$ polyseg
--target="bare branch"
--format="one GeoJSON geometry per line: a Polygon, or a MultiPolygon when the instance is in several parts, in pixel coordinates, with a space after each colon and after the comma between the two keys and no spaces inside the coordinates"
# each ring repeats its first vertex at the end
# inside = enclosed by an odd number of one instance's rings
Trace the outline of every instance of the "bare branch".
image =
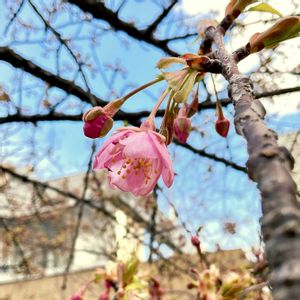
{"type": "MultiPolygon", "coordinates": [[[[74,258],[75,248],[76,242],[79,235],[80,228],[83,215],[84,207],[84,201],[81,201],[79,204],[77,219],[72,240],[71,246],[70,248],[68,260],[64,271],[63,278],[62,289],[66,289],[69,271],[74,258]]],[[[96,150],[95,143],[93,143],[91,154],[89,160],[88,167],[86,173],[84,177],[84,185],[81,198],[83,200],[86,196],[86,195],[88,188],[88,181],[89,175],[92,169],[93,156],[96,150]]]]}
{"type": "Polygon", "coordinates": [[[31,274],[30,266],[28,261],[26,257],[22,247],[17,237],[16,236],[10,229],[5,222],[3,218],[0,218],[0,221],[2,226],[7,233],[11,236],[13,243],[18,250],[21,256],[22,260],[21,265],[24,267],[26,275],[27,274],[31,274]]]}
{"type": "Polygon", "coordinates": [[[214,160],[218,162],[222,162],[223,163],[227,166],[229,166],[236,170],[246,173],[247,173],[247,169],[246,168],[235,163],[224,158],[216,156],[215,154],[207,153],[205,150],[201,149],[197,149],[192,146],[189,144],[179,144],[179,143],[177,144],[184,148],[191,151],[192,152],[201,156],[204,157],[214,160]]]}
{"type": "Polygon", "coordinates": [[[114,12],[105,6],[103,2],[92,0],[67,0],[71,3],[76,5],[82,10],[91,14],[94,18],[103,20],[108,22],[114,29],[118,31],[122,31],[126,33],[133,38],[138,40],[143,41],[160,49],[172,56],[178,56],[179,54],[169,48],[165,40],[160,40],[155,38],[151,35],[145,34],[148,30],[140,30],[136,28],[133,24],[122,21],[118,16],[118,14],[114,12]]]}
{"type": "Polygon", "coordinates": [[[26,0],[22,0],[20,4],[19,5],[18,9],[17,9],[8,23],[4,30],[4,34],[6,35],[10,27],[13,23],[17,17],[21,10],[24,5],[25,1],[26,0]]]}
{"type": "Polygon", "coordinates": [[[0,47],[0,59],[9,63],[14,67],[22,69],[26,72],[31,74],[40,79],[46,82],[51,86],[57,87],[63,90],[67,93],[76,96],[83,101],[87,102],[92,104],[91,96],[95,100],[97,104],[102,106],[106,104],[106,102],[94,95],[91,95],[79,86],[78,86],[73,82],[58,76],[38,66],[31,61],[24,58],[7,47],[0,47]]]}
{"type": "Polygon", "coordinates": [[[165,19],[172,9],[178,2],[178,0],[172,0],[169,6],[164,9],[163,10],[161,14],[155,19],[151,25],[149,25],[145,32],[145,36],[146,35],[152,36],[154,32],[164,19],[165,19]]]}

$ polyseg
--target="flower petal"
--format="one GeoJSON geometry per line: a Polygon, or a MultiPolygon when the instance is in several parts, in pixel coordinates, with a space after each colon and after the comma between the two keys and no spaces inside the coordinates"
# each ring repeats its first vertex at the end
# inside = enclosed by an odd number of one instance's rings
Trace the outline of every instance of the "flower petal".
{"type": "MultiPolygon", "coordinates": [[[[132,135],[132,130],[122,130],[122,131],[114,133],[102,146],[98,152],[95,157],[95,160],[93,165],[93,169],[99,169],[106,168],[107,166],[108,161],[113,158],[113,157],[118,151],[114,152],[115,148],[115,147],[119,142],[119,140],[123,140],[121,139],[128,137],[131,133],[132,135]]],[[[120,149],[124,147],[120,145],[120,149]]]]}
{"type": "Polygon", "coordinates": [[[185,78],[188,74],[188,68],[185,68],[178,71],[170,72],[164,72],[162,73],[164,78],[168,83],[170,87],[176,91],[179,89],[184,81],[185,78]]]}
{"type": "Polygon", "coordinates": [[[167,187],[169,187],[172,185],[174,178],[174,173],[171,159],[167,149],[166,145],[158,139],[157,135],[153,133],[148,134],[150,135],[157,150],[162,160],[163,165],[162,172],[162,176],[163,180],[167,187]]]}
{"type": "Polygon", "coordinates": [[[156,150],[153,146],[152,139],[149,138],[149,134],[145,132],[140,132],[129,136],[125,139],[123,139],[120,143],[125,146],[123,154],[124,154],[124,157],[131,158],[157,158],[158,155],[156,150]]]}

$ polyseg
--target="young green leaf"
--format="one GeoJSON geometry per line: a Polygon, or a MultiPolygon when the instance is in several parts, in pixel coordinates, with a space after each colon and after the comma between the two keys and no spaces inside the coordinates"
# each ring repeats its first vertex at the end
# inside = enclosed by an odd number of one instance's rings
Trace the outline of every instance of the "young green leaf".
{"type": "Polygon", "coordinates": [[[227,6],[225,10],[225,14],[226,16],[229,15],[234,19],[238,17],[245,9],[247,6],[252,4],[258,1],[259,0],[231,0],[227,6]]]}
{"type": "Polygon", "coordinates": [[[278,16],[283,17],[283,15],[277,10],[270,5],[266,3],[261,3],[248,9],[248,11],[249,11],[266,12],[278,15],[278,16]]]}
{"type": "Polygon", "coordinates": [[[180,88],[175,94],[174,97],[175,102],[179,103],[183,103],[187,101],[189,95],[192,90],[195,83],[198,72],[193,70],[194,71],[190,71],[181,87],[180,88]]]}
{"type": "Polygon", "coordinates": [[[273,48],[277,46],[280,42],[297,37],[299,36],[300,32],[300,18],[296,16],[288,16],[278,20],[275,24],[265,31],[261,33],[257,33],[253,35],[250,39],[249,44],[251,53],[257,52],[265,48],[273,48]]]}

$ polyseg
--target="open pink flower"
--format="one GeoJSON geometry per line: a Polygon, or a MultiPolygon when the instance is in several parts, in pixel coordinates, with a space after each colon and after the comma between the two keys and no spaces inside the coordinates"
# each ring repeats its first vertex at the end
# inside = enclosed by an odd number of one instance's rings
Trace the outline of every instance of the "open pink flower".
{"type": "Polygon", "coordinates": [[[163,136],[148,128],[127,127],[118,129],[104,144],[97,154],[94,163],[94,169],[101,169],[106,168],[109,172],[109,183],[113,188],[117,187],[123,191],[132,193],[136,196],[142,196],[146,195],[152,191],[161,174],[165,185],[169,187],[173,184],[174,174],[172,164],[163,136]]]}

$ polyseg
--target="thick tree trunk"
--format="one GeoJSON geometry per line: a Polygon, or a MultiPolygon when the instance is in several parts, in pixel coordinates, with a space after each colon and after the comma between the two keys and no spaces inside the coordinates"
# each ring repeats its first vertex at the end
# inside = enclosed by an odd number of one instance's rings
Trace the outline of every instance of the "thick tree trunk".
{"type": "Polygon", "coordinates": [[[264,107],[253,95],[253,90],[250,79],[239,73],[237,65],[233,57],[227,54],[224,44],[222,31],[211,27],[207,29],[207,37],[216,43],[218,49],[217,58],[222,62],[222,72],[229,84],[229,94],[235,109],[235,126],[237,133],[243,136],[247,142],[249,157],[247,164],[249,177],[255,181],[261,193],[263,210],[262,225],[262,231],[266,248],[266,252],[271,271],[271,276],[270,280],[274,299],[279,300],[295,300],[300,299],[300,208],[297,199],[297,187],[291,176],[290,170],[292,169],[294,161],[286,147],[279,147],[277,143],[277,136],[275,132],[267,128],[263,121],[265,113],[264,107]]]}

